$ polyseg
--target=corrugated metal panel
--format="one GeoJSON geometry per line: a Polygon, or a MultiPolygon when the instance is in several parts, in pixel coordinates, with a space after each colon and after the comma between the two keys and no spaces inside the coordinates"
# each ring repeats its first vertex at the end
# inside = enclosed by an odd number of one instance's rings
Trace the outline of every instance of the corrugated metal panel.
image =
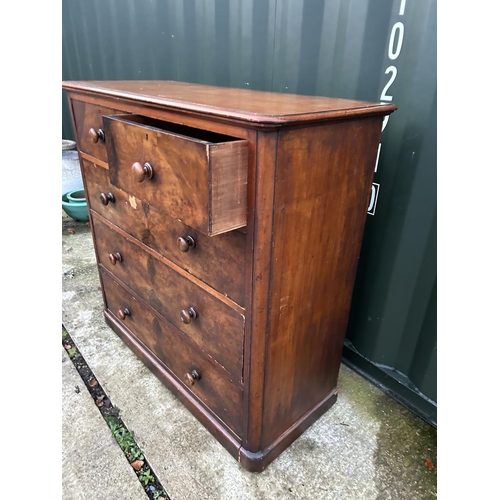
{"type": "MultiPolygon", "coordinates": [[[[62,5],[63,75],[63,80],[118,79],[160,79],[245,88],[268,89],[272,88],[273,52],[276,3],[267,1],[251,2],[244,0],[194,0],[146,1],[122,0],[118,2],[110,0],[89,0],[85,2],[76,2],[64,0],[62,5]]],[[[67,104],[63,105],[63,137],[72,139],[73,135],[67,104]]]]}
{"type": "MultiPolygon", "coordinates": [[[[393,95],[400,109],[391,116],[383,133],[380,160],[374,180],[380,185],[375,216],[368,218],[354,299],[348,338],[360,353],[419,394],[419,391],[432,400],[437,402],[436,383],[436,132],[436,6],[434,1],[406,1],[404,16],[399,14],[402,2],[395,2],[390,18],[390,29],[400,22],[399,34],[403,39],[399,56],[393,59],[389,58],[390,35],[385,45],[383,69],[391,68],[382,81],[384,87],[396,76],[385,95],[393,95]]],[[[435,423],[435,411],[428,418],[435,423]]],[[[395,40],[391,47],[398,46],[395,40]]]]}
{"type": "MultiPolygon", "coordinates": [[[[83,2],[63,1],[63,79],[166,79],[238,87],[371,100],[393,101],[399,108],[390,118],[383,132],[379,160],[376,168],[373,204],[367,223],[356,284],[345,352],[349,362],[367,370],[375,382],[394,381],[393,389],[402,400],[412,399],[411,406],[431,421],[435,421],[436,381],[436,0],[253,0],[206,0],[134,1],[90,0],[83,2]]],[[[72,138],[68,109],[64,101],[63,137],[72,138]]]]}

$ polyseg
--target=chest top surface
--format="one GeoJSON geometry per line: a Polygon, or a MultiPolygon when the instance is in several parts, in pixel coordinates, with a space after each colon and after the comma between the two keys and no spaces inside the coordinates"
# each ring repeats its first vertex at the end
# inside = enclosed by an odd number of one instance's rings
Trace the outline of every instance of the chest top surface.
{"type": "Polygon", "coordinates": [[[267,125],[281,125],[299,122],[310,122],[364,115],[386,114],[395,110],[396,106],[391,104],[318,96],[312,96],[205,85],[172,81],[146,80],[120,81],[63,81],[63,88],[70,91],[77,91],[130,100],[135,102],[165,106],[166,108],[188,110],[208,115],[267,125]]]}

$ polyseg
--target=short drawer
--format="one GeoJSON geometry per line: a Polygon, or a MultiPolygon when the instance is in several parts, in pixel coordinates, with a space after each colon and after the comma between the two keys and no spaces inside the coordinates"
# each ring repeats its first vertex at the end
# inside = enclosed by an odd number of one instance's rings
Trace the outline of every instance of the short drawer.
{"type": "Polygon", "coordinates": [[[242,380],[244,323],[245,317],[221,300],[180,274],[160,260],[133,242],[131,237],[126,237],[111,228],[95,215],[93,225],[99,262],[172,324],[188,336],[202,349],[237,378],[242,380]]]}
{"type": "Polygon", "coordinates": [[[79,150],[105,162],[108,161],[106,146],[105,145],[106,139],[103,127],[102,115],[110,115],[119,114],[123,115],[123,111],[119,111],[106,107],[92,104],[76,100],[72,100],[73,112],[76,128],[79,150]]]}
{"type": "Polygon", "coordinates": [[[104,129],[108,154],[111,183],[173,217],[209,236],[223,233],[245,226],[247,213],[247,190],[248,142],[207,131],[160,121],[136,115],[104,117],[104,129]]]}
{"type": "Polygon", "coordinates": [[[106,300],[107,310],[115,316],[119,322],[137,338],[193,393],[209,407],[220,419],[238,435],[241,436],[241,423],[242,391],[237,385],[232,383],[210,359],[200,351],[181,333],[171,326],[118,284],[115,280],[103,270],[101,274],[106,300]]]}
{"type": "Polygon", "coordinates": [[[84,159],[82,162],[90,208],[115,224],[134,237],[155,250],[215,289],[224,294],[240,305],[244,307],[245,287],[245,248],[246,236],[238,230],[211,237],[207,236],[175,219],[111,184],[107,170],[84,159]]]}

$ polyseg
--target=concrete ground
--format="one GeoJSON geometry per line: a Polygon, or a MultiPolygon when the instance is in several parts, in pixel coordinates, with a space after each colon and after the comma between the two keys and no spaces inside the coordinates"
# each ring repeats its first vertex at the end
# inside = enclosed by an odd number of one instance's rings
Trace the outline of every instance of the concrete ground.
{"type": "MultiPolygon", "coordinates": [[[[62,322],[112,403],[120,409],[120,416],[134,437],[157,477],[172,500],[335,499],[424,499],[437,497],[436,431],[346,366],[341,366],[338,402],[261,474],[247,473],[211,435],[142,364],[105,323],[102,313],[102,297],[89,225],[72,220],[63,214],[62,229],[62,322]]],[[[62,352],[63,393],[62,397],[63,499],[147,499],[146,494],[115,440],[67,354],[62,352]]]]}

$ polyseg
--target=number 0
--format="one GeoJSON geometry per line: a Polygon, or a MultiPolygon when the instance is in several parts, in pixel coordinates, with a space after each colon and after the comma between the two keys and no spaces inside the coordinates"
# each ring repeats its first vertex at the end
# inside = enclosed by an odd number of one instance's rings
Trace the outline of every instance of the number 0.
{"type": "Polygon", "coordinates": [[[391,60],[395,59],[399,56],[402,46],[404,34],[404,26],[402,22],[398,22],[394,24],[391,32],[389,44],[389,48],[388,55],[391,60]],[[399,31],[396,49],[394,51],[394,44],[396,33],[396,31],[399,31]]]}

